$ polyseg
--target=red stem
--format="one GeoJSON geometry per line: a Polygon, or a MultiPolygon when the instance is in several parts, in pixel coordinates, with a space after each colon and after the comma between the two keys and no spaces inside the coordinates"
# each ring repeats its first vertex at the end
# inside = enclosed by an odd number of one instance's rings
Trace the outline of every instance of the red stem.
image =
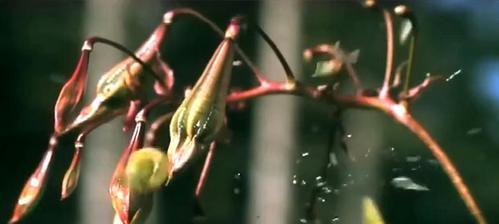
{"type": "Polygon", "coordinates": [[[196,198],[199,200],[200,195],[203,188],[206,182],[207,177],[208,173],[211,163],[213,155],[216,145],[215,143],[211,143],[210,146],[209,150],[206,157],[205,162],[203,166],[202,171],[199,178],[195,191],[196,198]]]}

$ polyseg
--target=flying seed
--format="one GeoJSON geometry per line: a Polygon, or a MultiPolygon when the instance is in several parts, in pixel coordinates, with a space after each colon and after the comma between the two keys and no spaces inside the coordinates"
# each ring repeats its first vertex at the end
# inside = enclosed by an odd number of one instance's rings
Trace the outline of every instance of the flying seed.
{"type": "Polygon", "coordinates": [[[423,191],[429,191],[429,188],[423,185],[418,184],[408,177],[402,176],[391,179],[393,180],[391,182],[391,183],[394,187],[399,188],[406,190],[423,191]]]}

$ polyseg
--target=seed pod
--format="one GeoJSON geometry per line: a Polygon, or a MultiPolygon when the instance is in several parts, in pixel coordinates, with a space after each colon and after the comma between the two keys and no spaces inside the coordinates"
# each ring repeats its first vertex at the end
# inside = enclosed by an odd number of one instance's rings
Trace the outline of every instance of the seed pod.
{"type": "Polygon", "coordinates": [[[69,168],[66,172],[63,179],[62,186],[61,196],[61,200],[63,200],[71,195],[74,190],[75,190],[78,183],[80,172],[80,167],[81,147],[76,147],[74,156],[73,157],[72,161],[69,168]]]}
{"type": "Polygon", "coordinates": [[[16,223],[23,218],[35,207],[42,195],[47,182],[47,177],[51,169],[53,156],[57,143],[57,139],[54,137],[52,137],[50,142],[49,147],[40,163],[37,168],[34,172],[26,182],[19,197],[10,220],[9,219],[9,224],[16,223]]]}
{"type": "Polygon", "coordinates": [[[240,20],[236,18],[232,20],[226,31],[224,40],[219,45],[191,92],[183,101],[173,116],[170,125],[170,137],[171,141],[168,150],[168,158],[173,165],[170,175],[176,170],[182,168],[196,153],[200,145],[209,143],[213,141],[223,126],[225,117],[226,97],[228,90],[234,56],[234,42],[239,32],[240,24],[240,20]]]}

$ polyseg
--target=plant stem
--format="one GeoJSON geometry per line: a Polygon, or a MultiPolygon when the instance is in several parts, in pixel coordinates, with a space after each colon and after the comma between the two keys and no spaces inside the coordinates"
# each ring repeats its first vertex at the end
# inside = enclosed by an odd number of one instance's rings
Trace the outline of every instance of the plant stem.
{"type": "Polygon", "coordinates": [[[397,121],[406,127],[423,142],[438,161],[452,182],[471,214],[479,224],[483,224],[487,223],[479,207],[467,186],[464,182],[456,167],[441,147],[433,138],[423,126],[412,117],[409,113],[405,113],[404,115],[395,117],[397,121]]]}
{"type": "Polygon", "coordinates": [[[278,59],[286,73],[286,78],[288,82],[293,83],[296,81],[295,75],[293,74],[292,70],[289,65],[282,53],[274,42],[262,28],[256,25],[256,29],[260,35],[270,47],[278,59]]]}
{"type": "MultiPolygon", "coordinates": [[[[402,93],[405,95],[407,94],[409,90],[409,86],[411,77],[413,64],[415,51],[415,43],[416,39],[415,35],[417,34],[413,34],[410,38],[409,49],[408,64],[407,62],[406,74],[403,89],[402,93]]],[[[408,105],[406,101],[404,99],[403,104],[408,105]]]]}
{"type": "Polygon", "coordinates": [[[282,94],[297,95],[312,99],[326,101],[337,105],[344,108],[354,108],[373,109],[383,112],[402,125],[406,127],[423,142],[441,165],[467,207],[469,212],[475,219],[478,224],[487,224],[486,220],[476,202],[462,178],[459,172],[445,152],[422,125],[413,118],[406,106],[408,101],[397,103],[390,98],[381,99],[378,97],[364,96],[360,95],[350,96],[326,95],[323,91],[309,86],[301,85],[296,85],[290,86],[285,83],[269,83],[268,85],[256,87],[245,91],[233,92],[227,98],[228,102],[242,101],[261,96],[273,94],[282,94]]]}

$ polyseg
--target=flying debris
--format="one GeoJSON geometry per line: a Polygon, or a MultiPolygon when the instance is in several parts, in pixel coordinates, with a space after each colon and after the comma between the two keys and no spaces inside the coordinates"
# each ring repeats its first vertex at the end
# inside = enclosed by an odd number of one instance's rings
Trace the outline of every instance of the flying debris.
{"type": "Polygon", "coordinates": [[[429,188],[423,185],[418,184],[408,177],[402,176],[398,177],[396,177],[391,180],[391,183],[394,187],[399,188],[406,190],[421,191],[429,191],[429,188]]]}

